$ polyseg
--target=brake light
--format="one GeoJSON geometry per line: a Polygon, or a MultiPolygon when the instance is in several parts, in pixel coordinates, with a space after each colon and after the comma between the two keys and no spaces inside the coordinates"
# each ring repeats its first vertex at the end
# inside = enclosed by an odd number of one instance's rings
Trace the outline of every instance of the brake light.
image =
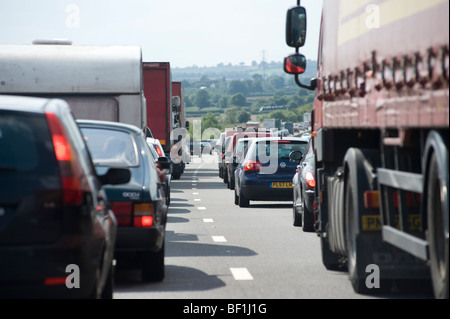
{"type": "Polygon", "coordinates": [[[155,213],[153,204],[151,203],[140,203],[138,204],[134,204],[134,207],[133,205],[134,210],[133,225],[136,227],[149,227],[153,226],[154,218],[155,213]]]}
{"type": "Polygon", "coordinates": [[[307,185],[311,188],[314,188],[316,185],[315,179],[313,174],[311,173],[313,172],[307,172],[305,175],[305,181],[307,185]]]}
{"type": "Polygon", "coordinates": [[[161,149],[160,149],[159,145],[155,145],[156,153],[157,151],[158,156],[161,156],[159,157],[163,156],[162,153],[161,149]]]}
{"type": "Polygon", "coordinates": [[[62,124],[59,119],[54,113],[46,112],[46,117],[49,125],[56,157],[58,161],[59,170],[63,189],[63,200],[64,204],[73,205],[77,205],[82,202],[83,194],[83,190],[81,184],[82,170],[80,164],[73,153],[72,147],[67,137],[62,124]]]}
{"type": "Polygon", "coordinates": [[[244,165],[243,171],[259,171],[262,166],[262,164],[258,161],[252,160],[248,160],[244,165]]]}

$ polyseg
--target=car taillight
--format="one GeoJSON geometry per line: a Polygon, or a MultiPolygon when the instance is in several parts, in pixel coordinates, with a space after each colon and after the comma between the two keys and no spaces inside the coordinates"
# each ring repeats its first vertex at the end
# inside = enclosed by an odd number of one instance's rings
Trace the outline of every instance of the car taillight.
{"type": "Polygon", "coordinates": [[[112,205],[112,209],[117,221],[117,225],[120,226],[131,226],[132,222],[132,208],[133,206],[131,202],[113,202],[112,205]]]}
{"type": "Polygon", "coordinates": [[[82,171],[80,164],[75,155],[73,154],[72,145],[70,144],[62,124],[59,119],[54,113],[46,112],[46,117],[49,125],[56,157],[57,158],[59,170],[61,175],[63,192],[63,200],[64,204],[73,205],[81,204],[83,196],[83,190],[81,185],[82,171]]]}
{"type": "Polygon", "coordinates": [[[158,156],[163,156],[162,153],[161,149],[160,149],[159,145],[155,145],[156,153],[157,151],[158,156]]]}
{"type": "Polygon", "coordinates": [[[134,204],[133,209],[134,207],[134,211],[133,224],[136,227],[149,227],[153,226],[154,218],[155,213],[153,204],[149,203],[140,203],[138,204],[134,204]]]}
{"type": "Polygon", "coordinates": [[[311,188],[314,188],[316,185],[315,179],[313,174],[311,172],[307,172],[305,175],[305,181],[307,185],[311,188]]]}
{"type": "Polygon", "coordinates": [[[258,161],[252,160],[248,160],[244,165],[243,171],[259,171],[262,166],[262,164],[258,161]]]}

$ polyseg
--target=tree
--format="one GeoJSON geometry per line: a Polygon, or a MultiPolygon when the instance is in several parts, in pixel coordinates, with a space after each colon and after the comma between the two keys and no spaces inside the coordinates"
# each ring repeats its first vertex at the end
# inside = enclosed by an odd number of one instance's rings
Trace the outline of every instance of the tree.
{"type": "Polygon", "coordinates": [[[240,123],[244,123],[248,122],[251,118],[251,114],[249,112],[245,111],[240,111],[237,115],[237,122],[240,123]]]}
{"type": "Polygon", "coordinates": [[[202,108],[206,108],[210,106],[210,99],[208,91],[204,89],[198,89],[196,93],[194,103],[197,107],[202,108]]]}
{"type": "Polygon", "coordinates": [[[232,80],[229,84],[228,93],[231,95],[238,94],[236,93],[241,93],[245,96],[249,95],[248,94],[248,88],[245,83],[245,82],[238,80],[232,80]]]}
{"type": "Polygon", "coordinates": [[[206,115],[202,116],[201,121],[201,131],[203,132],[205,129],[210,128],[215,128],[219,127],[219,120],[211,113],[207,113],[206,115]]]}
{"type": "Polygon", "coordinates": [[[231,98],[231,104],[237,106],[245,106],[246,104],[246,97],[241,93],[236,93],[238,94],[234,94],[231,98]]]}
{"type": "Polygon", "coordinates": [[[218,107],[223,108],[227,108],[228,106],[228,96],[224,96],[220,97],[220,98],[218,102],[218,107]]]}
{"type": "Polygon", "coordinates": [[[228,109],[225,114],[225,123],[231,124],[235,125],[237,121],[237,116],[239,109],[240,111],[239,107],[234,107],[228,109]]]}
{"type": "Polygon", "coordinates": [[[275,90],[282,89],[284,86],[284,80],[282,77],[278,76],[272,76],[268,79],[268,83],[271,88],[275,90]]]}

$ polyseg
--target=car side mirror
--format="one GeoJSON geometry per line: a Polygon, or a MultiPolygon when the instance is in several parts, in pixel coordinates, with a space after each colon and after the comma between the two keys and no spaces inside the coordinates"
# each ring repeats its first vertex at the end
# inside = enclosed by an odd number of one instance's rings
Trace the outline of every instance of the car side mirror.
{"type": "Polygon", "coordinates": [[[290,162],[294,162],[299,163],[300,161],[303,157],[303,155],[301,151],[291,151],[289,155],[289,158],[290,162]]]}
{"type": "Polygon", "coordinates": [[[101,184],[104,185],[108,184],[113,185],[124,184],[129,182],[131,177],[131,172],[129,169],[123,168],[111,168],[103,175],[99,175],[98,177],[101,184]]]}

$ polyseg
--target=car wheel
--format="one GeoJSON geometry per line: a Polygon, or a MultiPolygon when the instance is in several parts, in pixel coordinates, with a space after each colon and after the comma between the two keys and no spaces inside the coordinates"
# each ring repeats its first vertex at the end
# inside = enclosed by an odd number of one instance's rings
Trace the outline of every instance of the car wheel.
{"type": "Polygon", "coordinates": [[[233,177],[231,177],[229,183],[229,188],[230,190],[234,190],[235,188],[235,178],[233,177]]]}
{"type": "Polygon", "coordinates": [[[164,261],[165,250],[164,243],[159,252],[146,252],[143,254],[142,267],[142,280],[146,282],[158,282],[163,280],[165,274],[164,273],[165,268],[164,261]]]}
{"type": "Polygon", "coordinates": [[[227,184],[228,182],[228,176],[226,168],[223,173],[223,182],[227,184]]]}
{"type": "Polygon", "coordinates": [[[306,206],[305,202],[303,201],[302,205],[303,209],[302,217],[303,231],[306,232],[313,232],[315,231],[314,226],[314,217],[313,212],[310,211],[306,206]]]}
{"type": "Polygon", "coordinates": [[[113,299],[114,280],[114,276],[115,266],[114,267],[112,260],[109,269],[108,276],[106,280],[106,282],[101,295],[101,299],[113,299]]]}
{"type": "Polygon", "coordinates": [[[250,202],[249,199],[248,199],[243,195],[242,191],[239,192],[239,196],[238,203],[239,207],[248,207],[250,206],[250,202]]]}
{"type": "Polygon", "coordinates": [[[296,203],[294,199],[293,204],[293,226],[300,227],[302,226],[302,218],[301,214],[299,214],[296,208],[296,203]]]}
{"type": "Polygon", "coordinates": [[[234,196],[234,204],[237,205],[239,204],[239,195],[238,197],[237,193],[235,189],[234,196]]]}

